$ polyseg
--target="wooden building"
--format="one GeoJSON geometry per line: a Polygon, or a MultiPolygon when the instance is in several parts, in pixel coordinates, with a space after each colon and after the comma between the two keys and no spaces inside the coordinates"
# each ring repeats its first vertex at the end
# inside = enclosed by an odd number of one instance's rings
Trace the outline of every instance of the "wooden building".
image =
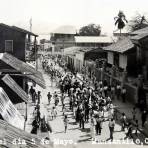
{"type": "Polygon", "coordinates": [[[122,70],[122,72],[126,70],[130,76],[131,75],[136,74],[135,71],[137,71],[135,65],[136,67],[136,51],[135,53],[136,48],[135,46],[130,39],[131,38],[124,38],[109,46],[104,48],[107,53],[107,60],[108,66],[109,64],[111,68],[113,65],[117,67],[121,72],[122,70]]]}
{"type": "Polygon", "coordinates": [[[59,54],[59,55],[63,54],[63,49],[66,48],[74,46],[75,44],[74,36],[76,35],[76,29],[72,26],[62,26],[58,28],[51,33],[51,36],[50,40],[53,46],[52,45],[53,50],[52,48],[52,54],[59,54]]]}
{"type": "Polygon", "coordinates": [[[117,38],[113,37],[105,36],[75,36],[75,42],[76,46],[81,47],[88,47],[99,48],[108,46],[113,43],[116,42],[117,38]]]}
{"type": "MultiPolygon", "coordinates": [[[[15,26],[9,26],[4,24],[0,24],[0,67],[1,78],[6,74],[7,74],[11,75],[13,79],[17,82],[19,86],[25,90],[25,82],[27,81],[24,70],[22,68],[23,62],[28,68],[26,71],[26,73],[31,73],[33,72],[29,70],[33,67],[31,67],[25,63],[26,59],[25,60],[26,50],[28,46],[31,41],[31,36],[35,37],[34,38],[34,48],[36,48],[36,37],[38,36],[26,30],[19,28],[15,26]]],[[[3,87],[10,97],[13,102],[14,103],[18,103],[22,101],[23,100],[6,85],[1,81],[0,82],[0,86],[3,87]]],[[[34,70],[32,70],[36,73],[39,73],[34,70]]]]}
{"type": "MultiPolygon", "coordinates": [[[[19,115],[19,112],[17,114],[17,110],[13,104],[17,104],[23,102],[28,103],[28,99],[29,99],[27,92],[26,94],[27,83],[28,81],[32,81],[32,82],[37,84],[44,88],[46,88],[44,79],[43,78],[41,73],[37,71],[33,67],[26,63],[26,51],[29,47],[30,45],[32,48],[32,37],[34,37],[33,46],[33,47],[36,51],[36,39],[37,35],[33,34],[33,33],[15,26],[9,26],[4,24],[0,24],[0,89],[1,102],[0,109],[2,111],[6,111],[3,113],[1,112],[0,118],[4,119],[6,121],[12,125],[22,129],[23,127],[23,121],[21,115],[19,115]],[[18,122],[17,124],[15,123],[17,120],[18,122]],[[22,123],[21,126],[18,124],[22,123]],[[16,119],[20,119],[20,122],[19,121],[19,120],[16,119]],[[17,117],[18,114],[19,116],[17,117]]],[[[26,113],[25,118],[27,115],[26,113]]]]}

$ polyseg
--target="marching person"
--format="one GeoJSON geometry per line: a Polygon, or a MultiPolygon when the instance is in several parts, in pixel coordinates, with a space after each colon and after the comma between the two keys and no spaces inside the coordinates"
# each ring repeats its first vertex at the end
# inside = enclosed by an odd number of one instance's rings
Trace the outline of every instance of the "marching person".
{"type": "Polygon", "coordinates": [[[109,125],[108,124],[110,132],[110,138],[112,142],[113,140],[113,135],[115,124],[115,122],[113,118],[111,120],[110,118],[109,125]]]}
{"type": "Polygon", "coordinates": [[[48,102],[50,106],[50,103],[52,96],[50,93],[51,92],[48,92],[47,96],[48,98],[48,102]]]}
{"type": "Polygon", "coordinates": [[[134,122],[136,120],[136,116],[137,112],[135,107],[133,107],[132,114],[134,122]]]}
{"type": "Polygon", "coordinates": [[[53,121],[54,117],[55,119],[57,115],[57,111],[55,107],[53,107],[51,111],[51,117],[53,121]]]}
{"type": "Polygon", "coordinates": [[[147,114],[146,110],[143,110],[141,117],[142,123],[142,127],[144,127],[146,121],[147,115],[147,114]]]}
{"type": "Polygon", "coordinates": [[[121,130],[124,131],[126,126],[127,120],[125,113],[122,113],[122,115],[120,119],[121,121],[122,126],[121,130]]]}
{"type": "Polygon", "coordinates": [[[127,102],[126,101],[126,89],[123,85],[121,92],[121,95],[123,103],[127,102]]]}
{"type": "Polygon", "coordinates": [[[129,122],[128,125],[128,131],[126,135],[128,136],[126,137],[133,138],[132,133],[132,129],[133,127],[131,122],[129,122]]]}
{"type": "Polygon", "coordinates": [[[118,100],[120,99],[121,91],[121,85],[118,83],[116,87],[116,96],[118,100]]]}
{"type": "Polygon", "coordinates": [[[38,123],[37,118],[36,116],[32,123],[32,127],[33,127],[31,131],[32,134],[37,134],[37,133],[39,126],[39,121],[38,123]]]}
{"type": "Polygon", "coordinates": [[[38,91],[37,96],[38,104],[40,104],[41,96],[41,91],[38,91]]]}
{"type": "Polygon", "coordinates": [[[136,122],[135,127],[136,128],[135,131],[135,135],[138,136],[137,132],[138,133],[139,124],[137,119],[135,122],[136,122]]]}
{"type": "Polygon", "coordinates": [[[97,123],[96,128],[96,134],[99,135],[97,134],[101,135],[102,127],[102,125],[104,120],[102,115],[101,117],[97,117],[96,120],[97,123]]]}
{"type": "Polygon", "coordinates": [[[32,102],[35,103],[34,92],[35,94],[35,88],[34,90],[33,86],[31,86],[30,91],[29,90],[32,100],[32,102]]]}
{"type": "Polygon", "coordinates": [[[94,117],[95,116],[91,117],[90,121],[90,125],[91,137],[93,141],[95,138],[95,131],[96,121],[94,117]]]}
{"type": "Polygon", "coordinates": [[[79,122],[80,128],[84,129],[84,125],[85,121],[84,111],[81,111],[80,114],[79,122]]]}

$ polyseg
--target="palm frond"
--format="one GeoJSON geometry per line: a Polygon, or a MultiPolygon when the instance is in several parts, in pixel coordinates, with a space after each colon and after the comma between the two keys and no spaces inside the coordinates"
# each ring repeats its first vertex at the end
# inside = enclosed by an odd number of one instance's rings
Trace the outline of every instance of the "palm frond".
{"type": "Polygon", "coordinates": [[[119,20],[118,18],[115,22],[115,25],[117,25],[119,21],[119,20]]]}

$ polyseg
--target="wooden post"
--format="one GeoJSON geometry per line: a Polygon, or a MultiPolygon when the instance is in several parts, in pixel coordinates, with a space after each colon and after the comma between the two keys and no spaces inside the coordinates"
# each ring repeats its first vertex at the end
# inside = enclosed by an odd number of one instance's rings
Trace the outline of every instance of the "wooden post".
{"type": "Polygon", "coordinates": [[[36,41],[36,37],[35,35],[34,43],[35,55],[36,66],[36,70],[38,70],[38,64],[37,51],[36,41]]]}
{"type": "Polygon", "coordinates": [[[121,87],[123,87],[126,81],[127,73],[125,69],[122,74],[122,80],[121,87]]]}
{"type": "Polygon", "coordinates": [[[26,107],[25,120],[24,127],[24,131],[25,131],[27,119],[28,117],[28,112],[27,114],[28,110],[27,107],[27,103],[25,103],[26,107]]]}

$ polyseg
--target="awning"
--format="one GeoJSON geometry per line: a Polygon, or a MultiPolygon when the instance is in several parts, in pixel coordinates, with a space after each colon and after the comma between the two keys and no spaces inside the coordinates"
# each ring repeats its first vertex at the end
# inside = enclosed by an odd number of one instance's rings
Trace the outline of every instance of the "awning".
{"type": "Polygon", "coordinates": [[[18,94],[18,96],[19,96],[26,102],[28,102],[29,97],[28,97],[27,93],[14,81],[8,74],[6,75],[1,79],[12,89],[12,90],[18,94]]]}
{"type": "Polygon", "coordinates": [[[44,88],[46,88],[45,82],[42,75],[39,71],[36,71],[33,67],[22,61],[18,59],[10,54],[6,53],[0,53],[0,60],[1,60],[18,71],[26,75],[26,77],[30,78],[31,79],[37,83],[39,85],[44,88]]]}
{"type": "MultiPolygon", "coordinates": [[[[3,147],[5,145],[6,147],[11,148],[21,147],[24,148],[48,148],[46,147],[51,148],[52,146],[51,142],[50,144],[44,144],[44,146],[41,142],[42,139],[41,138],[37,136],[26,132],[17,128],[2,120],[0,120],[0,140],[5,139],[6,145],[4,143],[3,147]],[[12,142],[16,139],[20,139],[22,141],[22,145],[16,145],[13,143],[12,142]],[[23,144],[23,139],[26,142],[24,143],[23,144]]],[[[2,145],[3,144],[0,144],[0,148],[2,145]]]]}
{"type": "Polygon", "coordinates": [[[9,98],[6,93],[3,89],[4,88],[0,87],[0,113],[4,120],[8,122],[10,124],[18,128],[23,129],[24,129],[24,117],[21,116],[21,115],[15,107],[9,98]]]}

